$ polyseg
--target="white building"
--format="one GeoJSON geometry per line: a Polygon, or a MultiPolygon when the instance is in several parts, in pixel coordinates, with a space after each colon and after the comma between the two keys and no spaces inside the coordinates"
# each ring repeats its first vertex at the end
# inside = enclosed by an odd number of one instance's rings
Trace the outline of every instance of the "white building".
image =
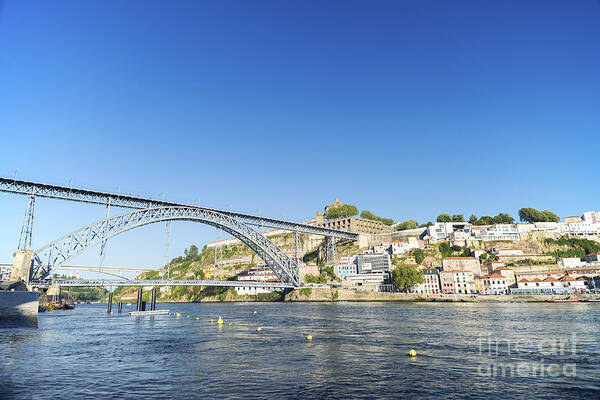
{"type": "Polygon", "coordinates": [[[580,222],[576,223],[559,223],[559,232],[566,235],[571,236],[596,236],[600,231],[600,224],[597,223],[580,222]]]}
{"type": "Polygon", "coordinates": [[[520,240],[520,236],[515,225],[511,224],[499,224],[497,225],[493,225],[485,229],[483,233],[482,240],[487,241],[516,241],[520,240]]]}
{"type": "Polygon", "coordinates": [[[404,254],[416,248],[420,248],[417,238],[413,237],[409,237],[407,240],[397,241],[393,241],[391,247],[393,255],[404,254]]]}
{"type": "Polygon", "coordinates": [[[493,273],[483,277],[483,282],[486,293],[495,295],[502,294],[508,294],[508,285],[506,277],[498,273],[493,273]]]}
{"type": "Polygon", "coordinates": [[[585,263],[581,261],[578,257],[571,257],[567,258],[560,258],[558,261],[558,265],[559,265],[564,269],[577,268],[581,267],[585,265],[585,263]]]}
{"type": "Polygon", "coordinates": [[[600,222],[600,212],[596,211],[590,211],[588,212],[584,212],[583,216],[583,220],[587,223],[599,224],[600,222]]]}
{"type": "Polygon", "coordinates": [[[374,272],[372,273],[364,273],[352,275],[349,275],[344,278],[344,285],[349,286],[369,286],[373,285],[377,286],[382,285],[388,283],[389,279],[389,273],[380,273],[374,272]]]}
{"type": "Polygon", "coordinates": [[[7,266],[0,266],[0,281],[9,280],[12,268],[13,267],[7,266]]]}
{"type": "Polygon", "coordinates": [[[457,231],[461,231],[469,233],[470,231],[471,224],[464,222],[451,222],[443,223],[437,222],[427,228],[427,232],[426,234],[430,236],[432,241],[434,242],[442,240],[449,240],[451,235],[452,234],[457,231]]]}
{"type": "Polygon", "coordinates": [[[524,255],[523,251],[519,249],[507,249],[495,248],[491,248],[490,251],[491,253],[499,256],[503,256],[507,255],[511,256],[516,255],[516,256],[520,255],[524,255]]]}
{"type": "Polygon", "coordinates": [[[474,288],[474,276],[473,272],[469,271],[451,271],[453,276],[455,291],[456,289],[456,293],[460,293],[467,294],[474,293],[475,289],[474,288]]]}
{"type": "MultiPolygon", "coordinates": [[[[280,281],[273,271],[268,267],[257,267],[241,272],[238,276],[238,281],[272,282],[280,282],[280,281]]],[[[275,291],[281,291],[284,289],[273,287],[250,287],[240,286],[235,288],[236,292],[241,295],[255,295],[261,293],[269,293],[275,291]]]]}

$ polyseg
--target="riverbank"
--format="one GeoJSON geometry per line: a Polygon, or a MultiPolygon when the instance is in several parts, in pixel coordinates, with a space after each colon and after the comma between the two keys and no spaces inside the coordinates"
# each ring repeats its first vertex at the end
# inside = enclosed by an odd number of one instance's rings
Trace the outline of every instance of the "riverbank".
{"type": "MultiPolygon", "coordinates": [[[[386,302],[460,302],[491,303],[529,303],[544,302],[548,300],[563,299],[568,296],[562,295],[482,295],[476,296],[460,294],[453,295],[449,294],[411,294],[357,291],[346,289],[322,288],[305,288],[292,291],[286,295],[284,301],[289,302],[330,302],[334,301],[367,302],[377,301],[386,302]]],[[[600,299],[600,294],[594,295],[571,295],[571,299],[600,299]]]]}

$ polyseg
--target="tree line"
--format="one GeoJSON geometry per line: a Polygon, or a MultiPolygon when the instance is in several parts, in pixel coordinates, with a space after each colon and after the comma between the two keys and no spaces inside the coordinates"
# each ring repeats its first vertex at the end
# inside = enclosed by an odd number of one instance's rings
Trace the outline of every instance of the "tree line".
{"type": "MultiPolygon", "coordinates": [[[[533,208],[521,208],[518,212],[519,220],[530,223],[541,222],[559,222],[560,218],[554,213],[548,210],[540,211],[533,208]]],[[[471,225],[477,226],[503,224],[515,224],[515,219],[507,213],[500,213],[495,216],[484,216],[478,217],[474,214],[471,215],[468,221],[471,225]]],[[[415,220],[408,220],[400,223],[396,226],[396,231],[401,231],[425,227],[433,225],[430,221],[424,224],[420,224],[415,220]]],[[[437,216],[436,221],[441,223],[454,222],[466,222],[463,214],[448,214],[444,213],[437,216]]]]}
{"type": "MultiPolygon", "coordinates": [[[[352,205],[342,204],[327,208],[325,215],[326,218],[331,219],[354,216],[358,214],[358,209],[352,205]]],[[[377,221],[381,222],[389,226],[394,223],[393,219],[385,218],[380,217],[367,210],[363,210],[360,215],[361,218],[377,221]]]]}

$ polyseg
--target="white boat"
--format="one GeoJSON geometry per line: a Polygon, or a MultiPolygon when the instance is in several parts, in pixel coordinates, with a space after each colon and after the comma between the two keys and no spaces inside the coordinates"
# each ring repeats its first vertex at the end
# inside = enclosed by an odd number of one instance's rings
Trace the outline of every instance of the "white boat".
{"type": "Polygon", "coordinates": [[[169,310],[155,310],[153,311],[134,311],[127,313],[131,316],[145,316],[150,315],[148,316],[157,315],[162,315],[169,314],[169,310]]]}

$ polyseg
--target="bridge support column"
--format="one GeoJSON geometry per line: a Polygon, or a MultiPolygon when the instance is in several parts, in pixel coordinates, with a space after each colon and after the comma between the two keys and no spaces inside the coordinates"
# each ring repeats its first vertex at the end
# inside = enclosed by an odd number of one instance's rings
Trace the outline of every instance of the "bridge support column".
{"type": "Polygon", "coordinates": [[[151,298],[151,311],[155,311],[156,307],[156,305],[157,289],[155,288],[152,289],[151,298]]]}
{"type": "Polygon", "coordinates": [[[336,262],[337,256],[336,250],[335,239],[331,237],[328,236],[326,239],[326,264],[333,264],[336,262]]]}
{"type": "Polygon", "coordinates": [[[31,278],[32,263],[34,255],[34,251],[30,249],[26,250],[17,250],[14,254],[13,265],[11,273],[11,280],[21,280],[28,284],[31,278]]]}
{"type": "Polygon", "coordinates": [[[112,310],[113,293],[111,292],[110,291],[108,299],[107,312],[109,314],[111,314],[112,310]]]}

